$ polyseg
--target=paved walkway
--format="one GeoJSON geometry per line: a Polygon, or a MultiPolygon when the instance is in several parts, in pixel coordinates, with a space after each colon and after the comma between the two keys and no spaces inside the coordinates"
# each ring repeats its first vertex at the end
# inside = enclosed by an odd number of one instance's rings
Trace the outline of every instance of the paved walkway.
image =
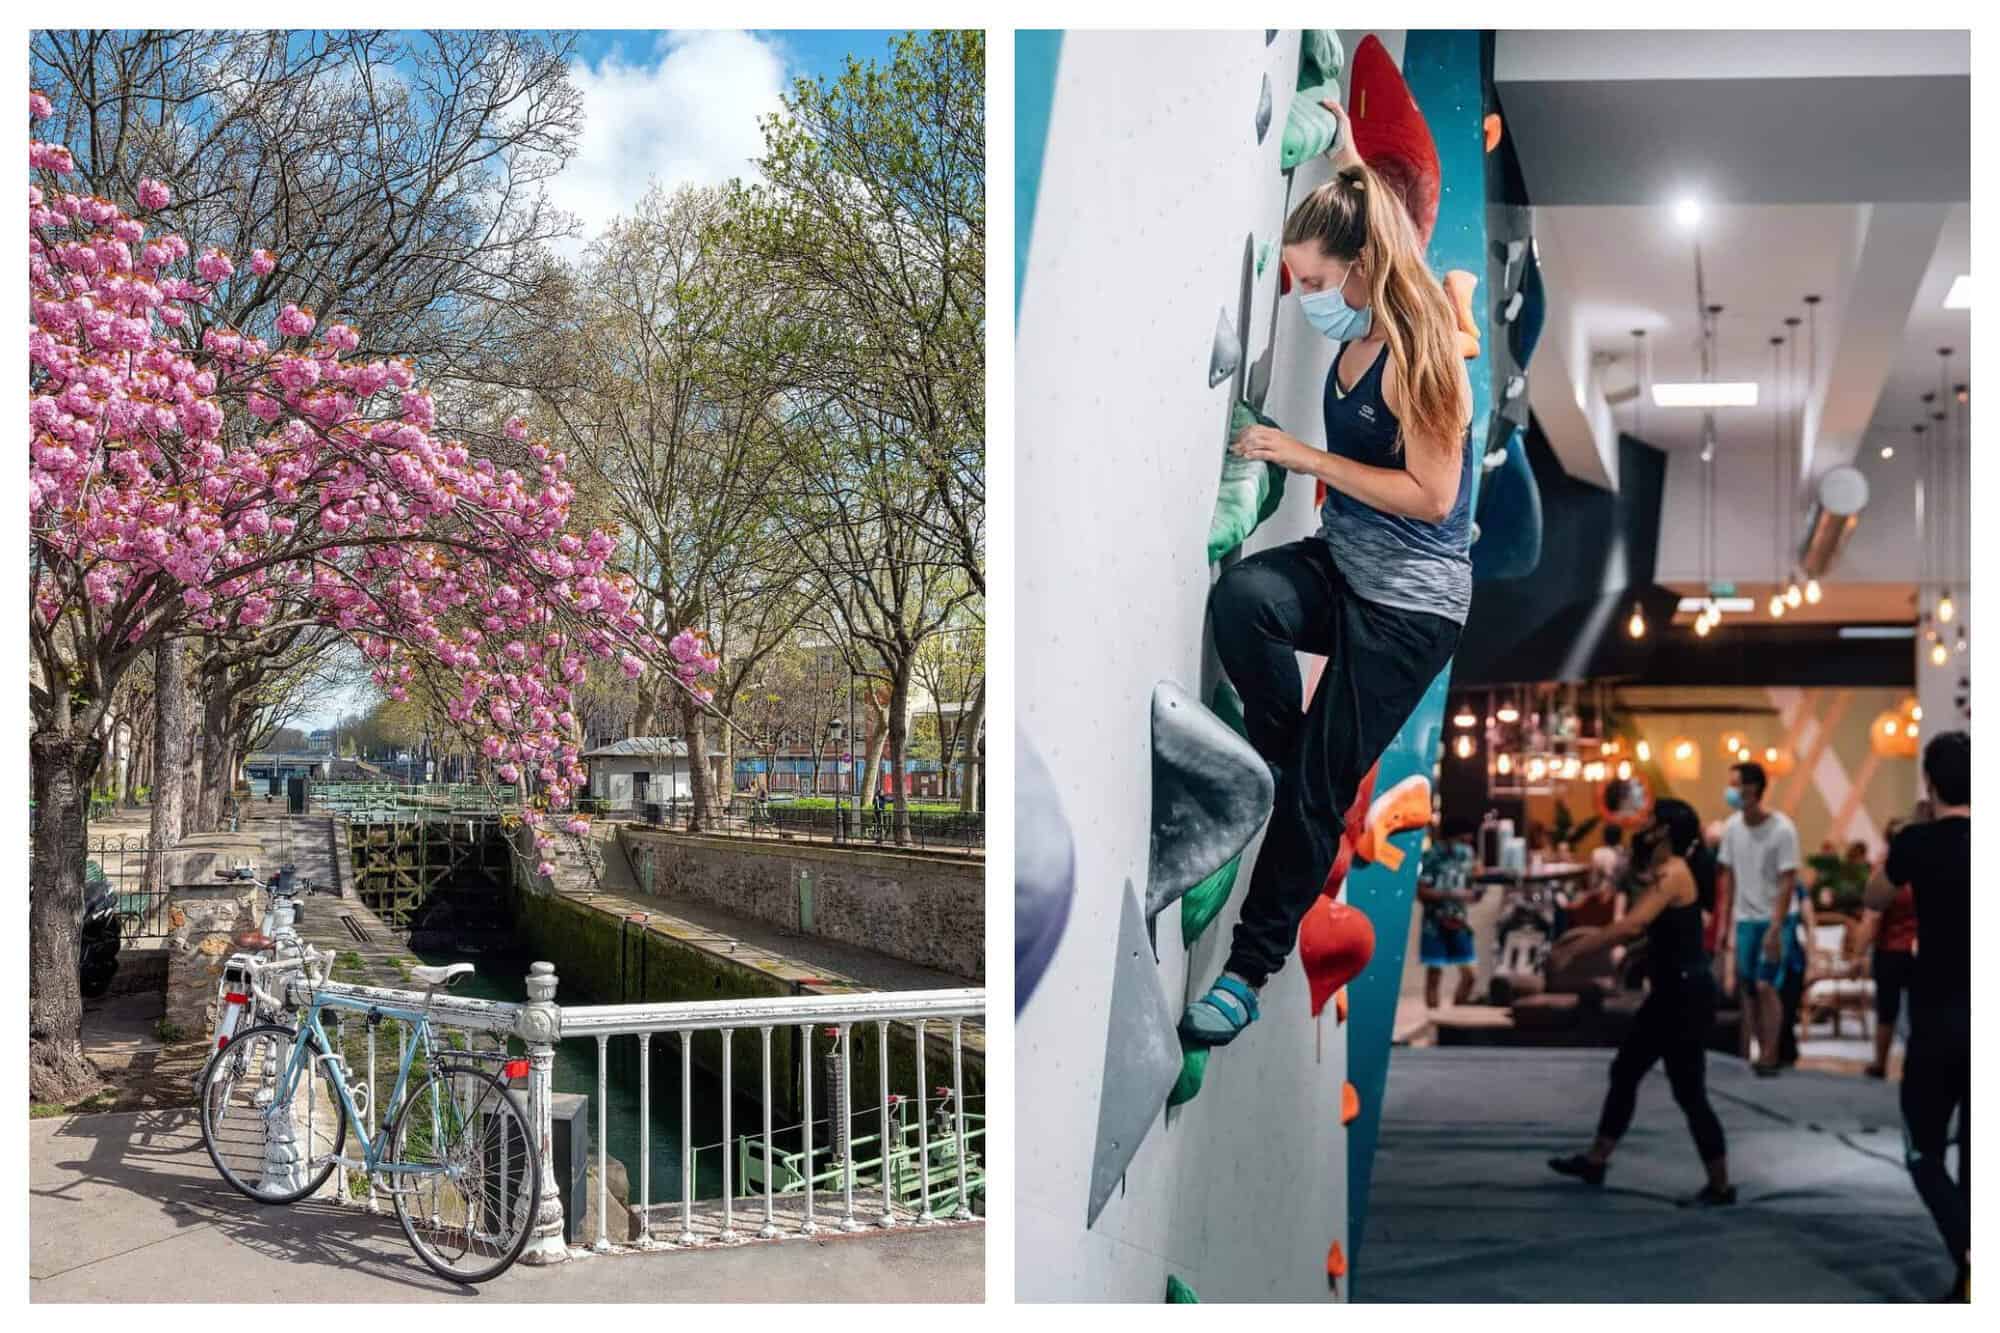
{"type": "Polygon", "coordinates": [[[585,1256],[553,1268],[516,1267],[491,1283],[468,1289],[436,1277],[417,1259],[392,1217],[332,1204],[304,1203],[288,1208],[261,1208],[229,1190],[211,1168],[189,1111],[158,1111],[31,1121],[28,1131],[30,1190],[30,1297],[36,1302],[283,1301],[314,1302],[722,1302],[977,1302],[984,1298],[984,1225],[841,1235],[709,1249],[585,1256]]]}

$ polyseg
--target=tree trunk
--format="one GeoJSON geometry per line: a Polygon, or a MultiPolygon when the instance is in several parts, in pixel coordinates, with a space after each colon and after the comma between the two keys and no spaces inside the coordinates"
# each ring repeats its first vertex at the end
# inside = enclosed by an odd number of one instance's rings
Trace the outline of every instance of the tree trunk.
{"type": "Polygon", "coordinates": [[[202,771],[197,796],[197,812],[193,827],[200,832],[220,831],[223,821],[224,799],[229,789],[229,751],[231,747],[230,702],[222,681],[212,683],[203,704],[201,741],[202,771]]]}
{"type": "Polygon", "coordinates": [[[681,702],[683,729],[690,770],[690,809],[688,832],[703,832],[710,797],[708,776],[705,760],[706,747],[702,712],[691,694],[683,694],[681,702]]]}
{"type": "Polygon", "coordinates": [[[184,814],[185,756],[189,739],[190,710],[184,657],[177,643],[170,641],[159,644],[155,656],[155,696],[157,715],[155,730],[155,781],[151,795],[150,854],[144,871],[147,891],[156,893],[163,887],[166,853],[182,839],[185,829],[184,814]]]}
{"type": "Polygon", "coordinates": [[[956,734],[957,746],[962,753],[963,773],[959,795],[959,807],[962,813],[968,813],[977,807],[976,787],[982,776],[978,773],[977,742],[983,724],[986,695],[986,681],[982,675],[970,712],[961,715],[956,734]]]}
{"type": "Polygon", "coordinates": [[[31,736],[31,785],[35,803],[31,873],[29,948],[30,1015],[29,1096],[36,1103],[69,1104],[93,1090],[102,1080],[80,1048],[81,1000],[78,971],[86,846],[87,791],[102,757],[102,744],[95,739],[39,730],[31,736]]]}
{"type": "Polygon", "coordinates": [[[124,767],[120,806],[128,811],[137,807],[136,792],[145,742],[135,721],[131,726],[131,738],[127,760],[124,767]]]}
{"type": "Polygon", "coordinates": [[[202,722],[205,712],[205,697],[197,693],[198,682],[192,671],[188,671],[184,682],[188,692],[186,710],[188,731],[185,743],[185,773],[182,783],[182,832],[184,836],[206,831],[200,821],[200,795],[202,788],[203,751],[202,722]]]}
{"type": "Polygon", "coordinates": [[[889,702],[887,735],[889,754],[889,771],[896,776],[894,796],[894,839],[899,846],[909,843],[908,778],[906,758],[908,742],[908,698],[910,685],[911,663],[907,660],[898,664],[893,677],[889,702]]]}

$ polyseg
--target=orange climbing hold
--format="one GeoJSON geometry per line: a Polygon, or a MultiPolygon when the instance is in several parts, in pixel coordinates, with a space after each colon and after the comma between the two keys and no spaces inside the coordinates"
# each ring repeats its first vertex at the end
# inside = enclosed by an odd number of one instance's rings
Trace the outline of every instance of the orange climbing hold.
{"type": "Polygon", "coordinates": [[[1342,1125],[1350,1124],[1361,1114],[1361,1105],[1357,1090],[1351,1081],[1343,1084],[1342,1125]]]}
{"type": "Polygon", "coordinates": [[[1336,1238],[1329,1246],[1326,1259],[1326,1272],[1330,1289],[1337,1291],[1337,1280],[1347,1274],[1347,1265],[1342,1247],[1336,1238]]]}
{"type": "Polygon", "coordinates": [[[1503,127],[1501,117],[1496,113],[1486,115],[1483,122],[1484,144],[1485,151],[1490,153],[1496,149],[1501,140],[1503,127]]]}
{"type": "Polygon", "coordinates": [[[1337,1023],[1345,1023],[1348,1018],[1349,1004],[1347,987],[1343,986],[1336,992],[1335,999],[1337,1023]]]}
{"type": "Polygon", "coordinates": [[[1386,794],[1374,801],[1368,812],[1365,828],[1356,842],[1356,855],[1365,861],[1381,865],[1392,872],[1399,869],[1405,857],[1404,851],[1389,840],[1396,834],[1426,827],[1432,818],[1430,781],[1421,775],[1413,775],[1398,783],[1386,794]]]}
{"type": "Polygon", "coordinates": [[[1472,272],[1455,268],[1445,275],[1444,285],[1454,310],[1457,329],[1457,343],[1463,359],[1476,359],[1480,354],[1481,346],[1473,308],[1473,297],[1478,279],[1472,272]]]}
{"type": "Polygon", "coordinates": [[[1324,897],[1316,899],[1301,923],[1298,938],[1299,959],[1309,981],[1312,1014],[1317,1018],[1330,998],[1369,965],[1375,945],[1375,929],[1367,915],[1354,907],[1324,897]]]}

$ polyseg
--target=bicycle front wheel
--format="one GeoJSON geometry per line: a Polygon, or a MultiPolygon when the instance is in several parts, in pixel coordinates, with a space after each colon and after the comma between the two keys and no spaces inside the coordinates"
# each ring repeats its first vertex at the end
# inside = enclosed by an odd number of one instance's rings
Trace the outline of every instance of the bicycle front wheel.
{"type": "Polygon", "coordinates": [[[540,1168],[529,1123],[516,1098],[497,1077],[483,1070],[452,1067],[433,1071],[406,1100],[397,1117],[391,1140],[391,1161],[403,1169],[391,1175],[391,1192],[398,1217],[417,1255],[437,1274],[462,1283],[479,1283],[501,1274],[515,1262],[533,1229],[540,1200],[540,1168]]]}
{"type": "Polygon", "coordinates": [[[198,1099],[203,1142],[223,1179],[247,1197],[264,1204],[288,1204],[310,1196],[325,1185],[345,1144],[348,1123],[345,1105],[321,1071],[318,1040],[279,1024],[258,1024],[240,1033],[209,1061],[198,1099]],[[298,1041],[305,1040],[311,1055],[289,1098],[277,1096],[298,1041]]]}

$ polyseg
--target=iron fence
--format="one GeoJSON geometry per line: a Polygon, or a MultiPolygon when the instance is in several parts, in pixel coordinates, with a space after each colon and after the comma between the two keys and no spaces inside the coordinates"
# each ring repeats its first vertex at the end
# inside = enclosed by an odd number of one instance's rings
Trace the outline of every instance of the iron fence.
{"type": "Polygon", "coordinates": [[[86,841],[86,896],[102,888],[114,895],[123,939],[164,937],[169,931],[167,916],[168,885],[148,890],[146,873],[152,852],[147,837],[99,837],[86,841]]]}
{"type": "MultiPolygon", "coordinates": [[[[710,810],[703,816],[700,831],[725,835],[782,840],[801,839],[874,847],[912,847],[928,851],[983,852],[985,844],[985,815],[981,812],[943,814],[909,811],[907,842],[897,843],[894,808],[797,808],[783,801],[749,804],[738,802],[725,811],[710,810]]],[[[661,828],[689,828],[695,810],[692,801],[639,802],[627,810],[602,810],[613,817],[620,815],[661,828]]]]}

